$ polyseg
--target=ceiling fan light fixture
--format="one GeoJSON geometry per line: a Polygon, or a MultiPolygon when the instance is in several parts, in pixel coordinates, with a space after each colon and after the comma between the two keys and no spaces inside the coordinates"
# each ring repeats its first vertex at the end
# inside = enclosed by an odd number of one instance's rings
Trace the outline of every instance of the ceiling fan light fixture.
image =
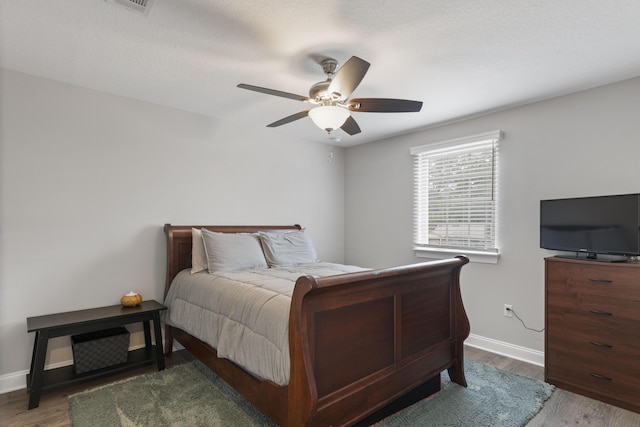
{"type": "Polygon", "coordinates": [[[327,105],[329,106],[321,106],[311,109],[308,113],[308,115],[316,125],[323,130],[330,131],[340,128],[345,122],[350,115],[350,113],[347,109],[336,106],[327,105]]]}

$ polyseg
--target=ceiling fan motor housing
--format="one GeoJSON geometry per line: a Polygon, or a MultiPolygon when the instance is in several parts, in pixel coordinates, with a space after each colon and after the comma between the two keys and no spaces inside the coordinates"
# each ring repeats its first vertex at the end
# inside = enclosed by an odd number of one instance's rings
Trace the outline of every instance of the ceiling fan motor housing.
{"type": "Polygon", "coordinates": [[[309,98],[315,101],[319,104],[324,105],[330,105],[334,102],[340,100],[340,94],[336,93],[329,93],[328,90],[331,80],[329,79],[325,81],[318,82],[312,85],[309,91],[309,98]]]}
{"type": "Polygon", "coordinates": [[[325,81],[318,82],[312,85],[309,91],[309,97],[322,105],[333,105],[333,103],[341,98],[341,94],[337,93],[329,93],[328,89],[334,76],[338,64],[337,60],[331,58],[327,58],[321,61],[322,68],[327,77],[325,81]]]}

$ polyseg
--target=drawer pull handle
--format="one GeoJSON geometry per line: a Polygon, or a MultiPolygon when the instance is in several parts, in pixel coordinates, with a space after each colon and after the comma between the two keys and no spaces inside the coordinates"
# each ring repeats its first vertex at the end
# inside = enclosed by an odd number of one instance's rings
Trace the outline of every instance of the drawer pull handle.
{"type": "Polygon", "coordinates": [[[589,278],[589,281],[597,283],[613,283],[613,281],[611,280],[605,279],[589,278]]]}
{"type": "Polygon", "coordinates": [[[599,374],[591,372],[588,374],[597,379],[608,381],[612,381],[612,378],[610,378],[606,376],[599,374]]]}
{"type": "Polygon", "coordinates": [[[614,314],[612,313],[603,311],[592,309],[590,309],[589,312],[593,314],[607,316],[611,316],[614,314]]]}
{"type": "Polygon", "coordinates": [[[590,345],[591,344],[595,346],[606,348],[608,349],[612,349],[613,347],[614,346],[603,343],[596,342],[590,341],[590,345]]]}

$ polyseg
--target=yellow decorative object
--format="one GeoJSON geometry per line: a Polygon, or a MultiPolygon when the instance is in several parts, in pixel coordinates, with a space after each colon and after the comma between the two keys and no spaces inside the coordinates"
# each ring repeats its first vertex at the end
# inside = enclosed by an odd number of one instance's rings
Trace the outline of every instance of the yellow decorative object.
{"type": "Polygon", "coordinates": [[[130,292],[122,296],[121,301],[122,306],[127,306],[132,307],[137,305],[141,303],[142,301],[142,296],[139,294],[132,291],[130,291],[130,292]]]}

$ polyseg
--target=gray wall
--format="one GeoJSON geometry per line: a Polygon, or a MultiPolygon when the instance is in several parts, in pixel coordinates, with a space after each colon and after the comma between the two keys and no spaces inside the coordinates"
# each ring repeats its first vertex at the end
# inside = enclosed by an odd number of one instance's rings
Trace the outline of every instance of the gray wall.
{"type": "MultiPolygon", "coordinates": [[[[344,261],[344,150],[335,148],[333,160],[328,163],[329,145],[290,139],[258,125],[254,129],[244,124],[222,123],[214,119],[0,69],[0,153],[1,157],[0,264],[0,392],[24,386],[24,372],[29,365],[34,334],[27,334],[26,317],[114,304],[130,289],[162,302],[165,270],[164,224],[301,224],[309,229],[320,257],[328,261],[344,261]]],[[[71,359],[68,337],[52,340],[48,364],[65,364],[71,359]]]]}
{"type": "Polygon", "coordinates": [[[412,159],[409,153],[410,147],[500,129],[504,130],[506,136],[501,145],[500,232],[499,238],[501,254],[498,265],[472,264],[464,267],[462,278],[463,297],[471,323],[471,332],[489,343],[494,339],[501,343],[496,348],[507,353],[519,346],[539,352],[544,350],[544,335],[524,329],[518,320],[503,317],[503,304],[509,303],[529,326],[540,330],[544,325],[544,257],[555,253],[539,249],[538,220],[540,199],[551,198],[640,192],[639,177],[640,141],[638,137],[638,112],[640,108],[640,78],[626,81],[425,130],[391,139],[349,148],[346,155],[346,212],[345,216],[346,262],[377,267],[419,262],[412,250],[412,159]]]}

